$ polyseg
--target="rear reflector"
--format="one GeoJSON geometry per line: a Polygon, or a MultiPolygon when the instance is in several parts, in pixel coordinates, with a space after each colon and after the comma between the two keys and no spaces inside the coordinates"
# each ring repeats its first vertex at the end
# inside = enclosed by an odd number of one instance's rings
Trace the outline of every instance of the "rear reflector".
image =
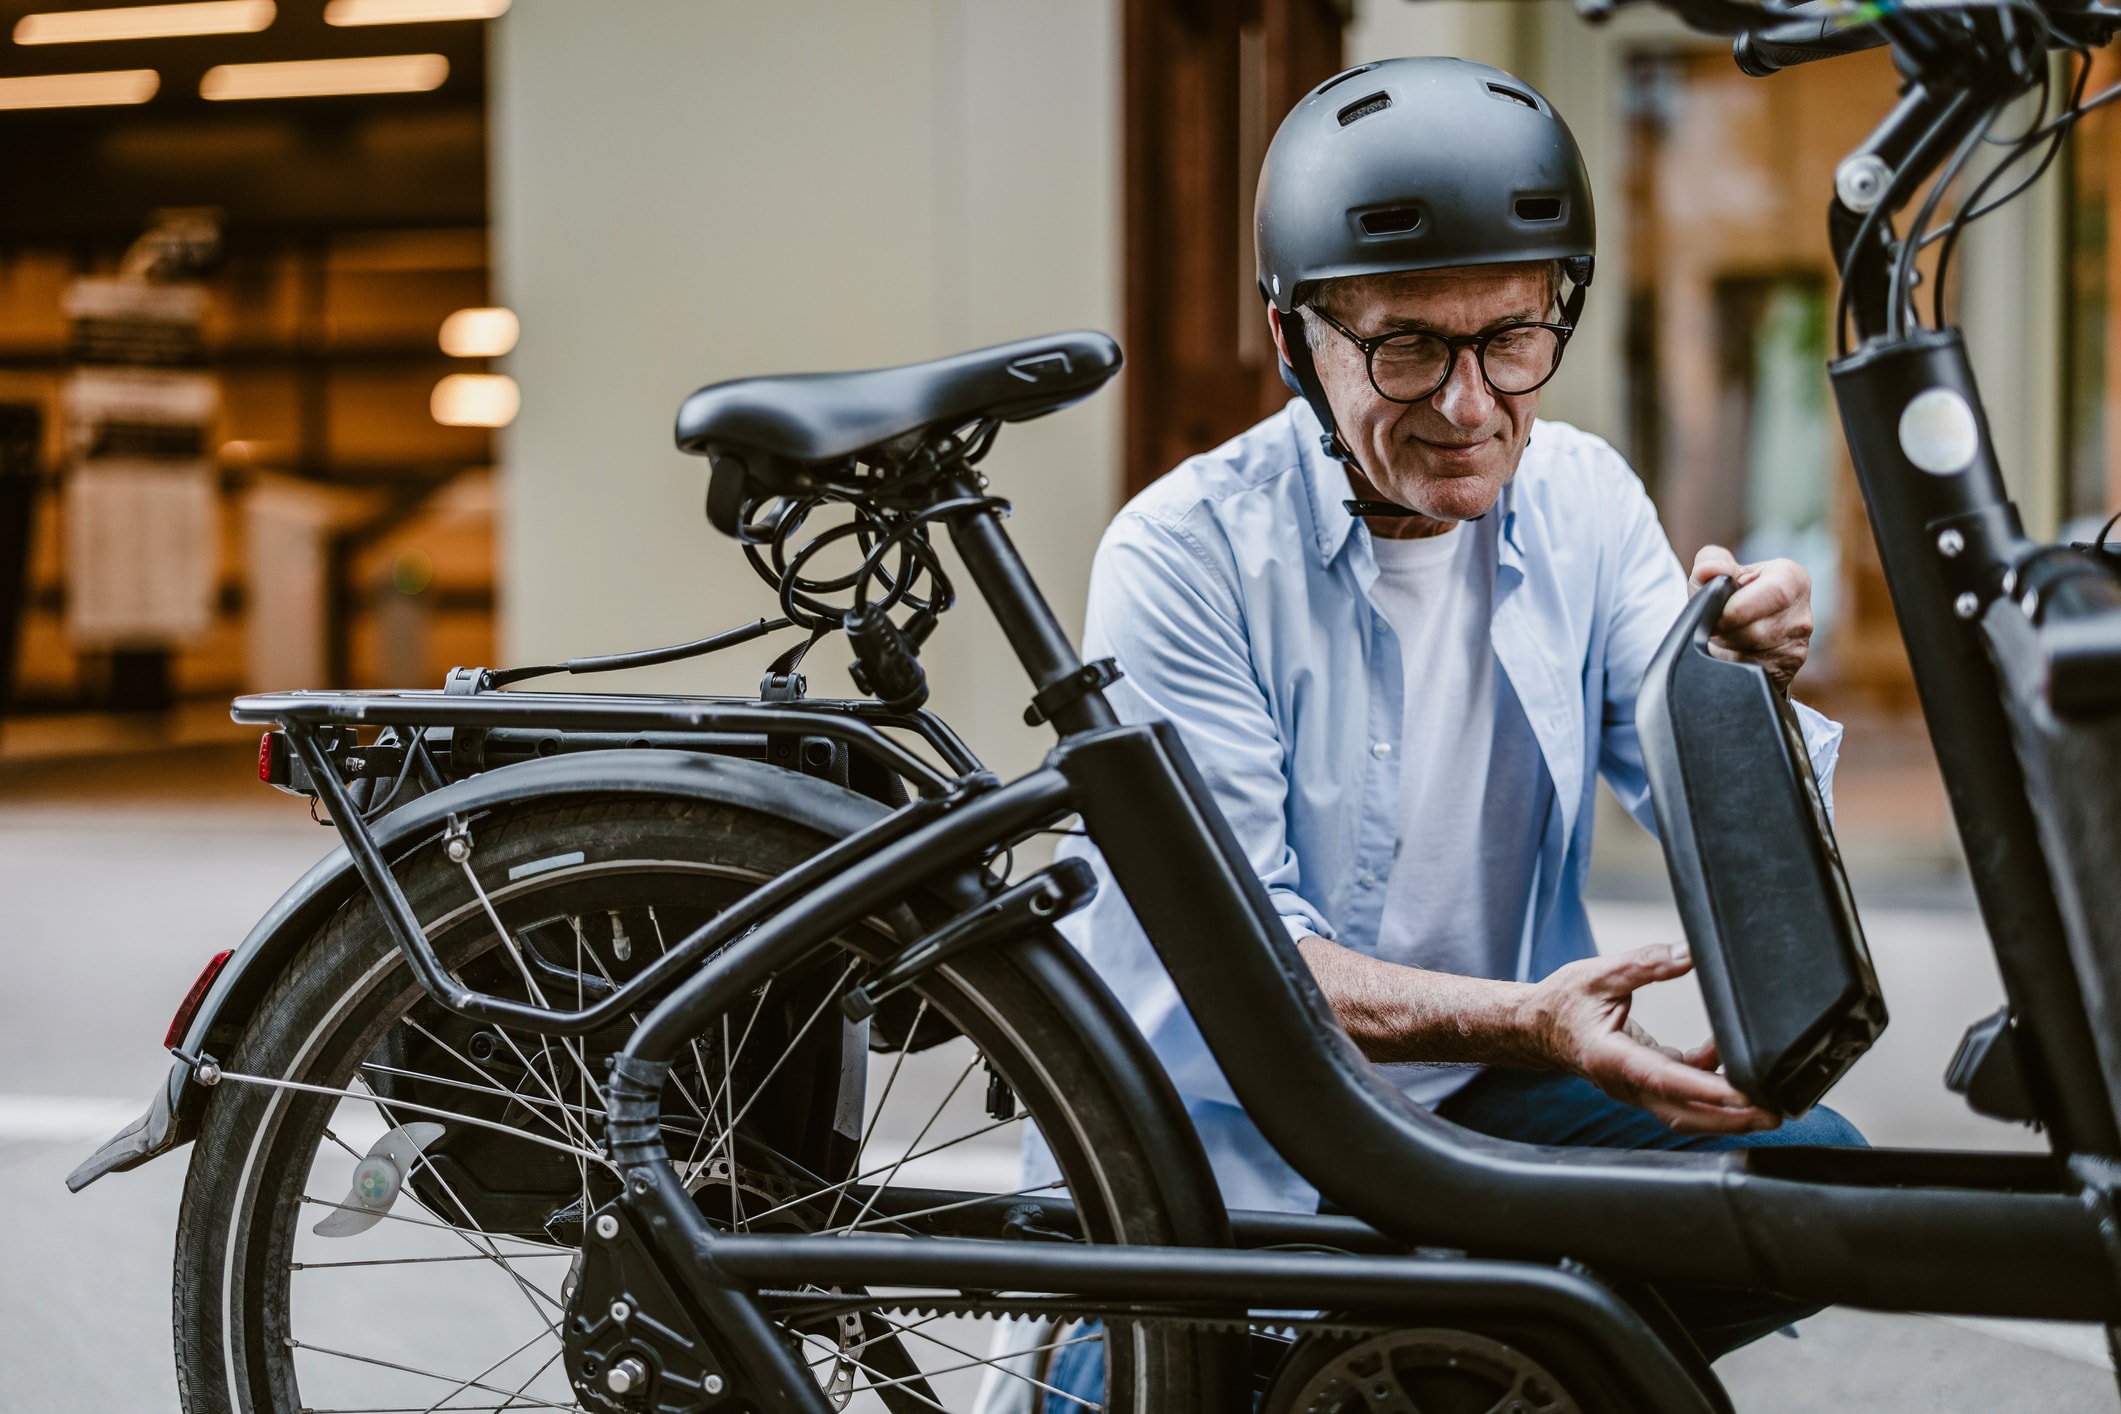
{"type": "Polygon", "coordinates": [[[220,972],[232,956],[232,951],[224,950],[214,955],[203,969],[183,999],[164,1038],[164,1050],[180,1045],[197,1011],[220,972]]]}
{"type": "Polygon", "coordinates": [[[258,778],[267,784],[283,787],[287,786],[290,778],[289,761],[289,746],[286,736],[281,731],[269,731],[261,736],[258,755],[258,778]]]}

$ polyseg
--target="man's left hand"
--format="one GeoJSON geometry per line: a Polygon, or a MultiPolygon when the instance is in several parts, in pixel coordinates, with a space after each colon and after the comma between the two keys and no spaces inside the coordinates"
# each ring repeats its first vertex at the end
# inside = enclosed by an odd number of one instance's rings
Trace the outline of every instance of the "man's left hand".
{"type": "Polygon", "coordinates": [[[1724,546],[1706,545],[1696,555],[1690,579],[1696,589],[1719,576],[1730,576],[1738,587],[1727,602],[1709,646],[1716,657],[1732,661],[1755,663],[1763,668],[1776,688],[1786,691],[1807,657],[1814,624],[1811,608],[1811,582],[1807,571],[1795,561],[1780,559],[1742,566],[1724,546]]]}

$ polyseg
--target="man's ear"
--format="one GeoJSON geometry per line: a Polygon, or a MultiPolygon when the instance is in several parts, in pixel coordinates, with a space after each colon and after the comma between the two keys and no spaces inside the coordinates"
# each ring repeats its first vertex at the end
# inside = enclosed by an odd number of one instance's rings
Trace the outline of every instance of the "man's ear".
{"type": "Polygon", "coordinates": [[[1283,365],[1291,365],[1281,314],[1277,306],[1268,302],[1266,309],[1271,334],[1280,360],[1283,365]]]}

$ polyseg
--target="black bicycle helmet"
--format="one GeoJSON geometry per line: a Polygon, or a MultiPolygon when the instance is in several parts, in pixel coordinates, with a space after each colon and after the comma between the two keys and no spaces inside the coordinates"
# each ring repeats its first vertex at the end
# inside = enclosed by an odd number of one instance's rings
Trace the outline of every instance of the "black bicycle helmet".
{"type": "MultiPolygon", "coordinates": [[[[1503,70],[1456,58],[1413,57],[1362,65],[1335,76],[1308,94],[1283,120],[1266,155],[1255,206],[1257,272],[1261,296],[1288,315],[1311,283],[1350,275],[1558,259],[1571,285],[1563,318],[1576,322],[1593,269],[1595,222],[1588,175],[1574,138],[1544,95],[1503,70]]],[[[1284,369],[1325,426],[1328,454],[1347,461],[1302,329],[1284,324],[1291,366],[1284,369]]]]}

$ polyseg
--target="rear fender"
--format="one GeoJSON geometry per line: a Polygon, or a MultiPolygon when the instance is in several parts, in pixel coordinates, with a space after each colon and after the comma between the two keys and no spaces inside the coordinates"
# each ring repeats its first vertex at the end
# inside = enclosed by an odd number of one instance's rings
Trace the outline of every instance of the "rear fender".
{"type": "MultiPolygon", "coordinates": [[[[372,827],[383,855],[396,863],[439,836],[451,814],[469,816],[570,795],[641,795],[725,804],[790,820],[832,839],[844,838],[889,813],[886,806],[817,778],[737,758],[647,750],[614,750],[546,758],[496,769],[446,787],[382,818],[372,827]]],[[[1021,966],[1072,1013],[1135,1117],[1137,1132],[1163,1148],[1157,1169],[1176,1187],[1172,1209],[1208,1225],[1183,1239],[1195,1245],[1224,1245],[1228,1241],[1223,1209],[1203,1151],[1170,1083],[1130,1019],[1076,951],[1049,931],[1023,940],[1021,966]]],[[[268,989],[334,914],[363,888],[343,846],[316,864],[274,904],[235,951],[198,1009],[183,1039],[184,1052],[230,1056],[268,989]]],[[[108,1173],[136,1167],[193,1139],[208,1096],[180,1060],[142,1117],[103,1145],[67,1177],[74,1192],[108,1173]]],[[[971,902],[980,886],[969,876],[959,883],[971,902]]]]}

